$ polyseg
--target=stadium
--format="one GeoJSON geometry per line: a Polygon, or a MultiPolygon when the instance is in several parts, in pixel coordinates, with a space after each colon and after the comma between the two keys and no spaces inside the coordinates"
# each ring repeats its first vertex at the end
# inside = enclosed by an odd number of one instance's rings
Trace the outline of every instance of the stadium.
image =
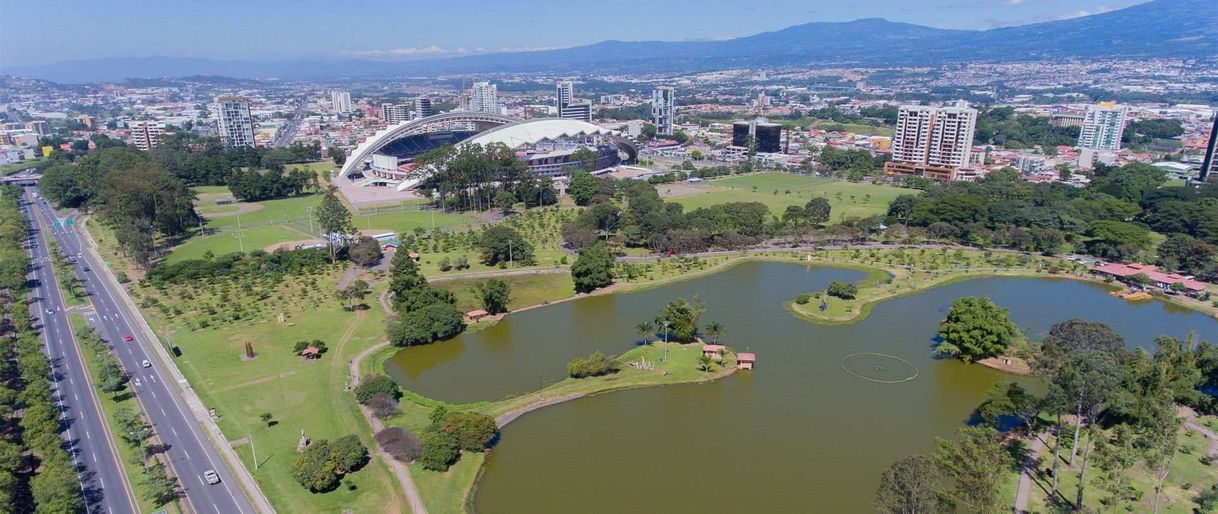
{"type": "Polygon", "coordinates": [[[413,189],[427,178],[426,172],[413,164],[414,158],[430,150],[448,145],[475,144],[487,145],[501,143],[515,151],[531,171],[540,176],[563,178],[578,165],[572,155],[584,147],[596,153],[594,173],[606,172],[620,164],[632,164],[637,158],[637,148],[634,143],[617,132],[584,121],[558,118],[523,119],[497,114],[458,111],[439,114],[390,126],[378,132],[359,145],[349,156],[340,173],[341,177],[362,187],[380,187],[403,191],[413,189]]]}

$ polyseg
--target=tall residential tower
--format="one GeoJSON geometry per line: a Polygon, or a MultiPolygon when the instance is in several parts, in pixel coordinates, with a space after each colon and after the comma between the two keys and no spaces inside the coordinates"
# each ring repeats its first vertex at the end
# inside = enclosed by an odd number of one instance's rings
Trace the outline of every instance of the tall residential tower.
{"type": "Polygon", "coordinates": [[[351,94],[346,91],[334,90],[336,91],[331,91],[331,100],[334,111],[337,114],[347,113],[352,111],[351,94]]]}
{"type": "Polygon", "coordinates": [[[1218,114],[1215,114],[1214,119],[1207,142],[1206,149],[1199,177],[1199,181],[1203,183],[1207,181],[1218,183],[1218,114]]]}
{"type": "Polygon", "coordinates": [[[923,176],[937,180],[948,181],[954,180],[958,171],[969,163],[977,116],[977,110],[971,108],[964,102],[959,102],[953,107],[935,107],[915,105],[902,106],[899,110],[895,133],[892,142],[892,160],[884,165],[888,174],[923,176]]]}
{"type": "Polygon", "coordinates": [[[1096,105],[1089,106],[1082,122],[1078,144],[1079,148],[1100,151],[1116,151],[1121,149],[1121,137],[1125,128],[1127,112],[1127,107],[1110,102],[1102,102],[1096,105]]]}
{"type": "Polygon", "coordinates": [[[652,122],[656,127],[657,134],[662,135],[672,135],[674,131],[675,105],[675,89],[670,86],[658,86],[653,91],[651,105],[652,122]]]}
{"type": "Polygon", "coordinates": [[[473,84],[470,98],[468,106],[468,110],[474,112],[480,112],[498,114],[499,110],[497,95],[497,86],[491,82],[481,81],[473,84]]]}
{"type": "Polygon", "coordinates": [[[249,108],[249,98],[241,96],[222,96],[216,98],[215,105],[218,121],[218,127],[220,135],[225,145],[231,147],[243,146],[248,147],[255,147],[255,142],[253,128],[253,121],[249,108]]]}
{"type": "Polygon", "coordinates": [[[558,117],[566,119],[574,119],[591,122],[592,116],[592,105],[590,101],[586,100],[576,100],[574,94],[574,83],[571,81],[561,81],[556,84],[556,105],[558,117]]]}

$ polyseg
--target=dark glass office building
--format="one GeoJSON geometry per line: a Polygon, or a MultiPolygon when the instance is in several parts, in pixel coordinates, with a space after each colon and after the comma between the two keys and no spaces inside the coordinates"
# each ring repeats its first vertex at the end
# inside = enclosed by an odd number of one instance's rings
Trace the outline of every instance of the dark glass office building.
{"type": "Polygon", "coordinates": [[[755,126],[755,139],[757,146],[757,152],[762,153],[782,153],[781,138],[782,127],[780,124],[768,123],[757,123],[755,126]]]}

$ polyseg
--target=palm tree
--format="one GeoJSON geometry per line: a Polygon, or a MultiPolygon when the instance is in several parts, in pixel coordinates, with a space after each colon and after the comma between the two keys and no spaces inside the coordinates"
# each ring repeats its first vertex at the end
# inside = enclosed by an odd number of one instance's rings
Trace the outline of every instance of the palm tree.
{"type": "Polygon", "coordinates": [[[707,324],[705,329],[707,334],[711,337],[714,343],[718,344],[719,337],[724,333],[725,329],[724,325],[721,322],[715,321],[707,324]]]}
{"type": "Polygon", "coordinates": [[[650,336],[654,333],[654,326],[652,322],[648,321],[644,321],[635,326],[635,331],[637,335],[639,335],[643,344],[648,344],[650,336]]]}
{"type": "Polygon", "coordinates": [[[699,363],[699,370],[706,372],[710,371],[713,365],[713,361],[711,357],[705,354],[700,356],[698,361],[699,363]]]}

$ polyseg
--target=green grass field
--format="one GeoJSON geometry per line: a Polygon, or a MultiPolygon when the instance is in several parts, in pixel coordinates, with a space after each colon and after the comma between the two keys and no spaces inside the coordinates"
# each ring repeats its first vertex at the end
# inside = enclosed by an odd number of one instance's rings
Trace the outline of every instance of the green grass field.
{"type": "Polygon", "coordinates": [[[902,194],[918,194],[917,190],[889,186],[837,181],[825,178],[774,172],[768,172],[708,181],[708,193],[678,197],[671,200],[683,205],[687,211],[729,202],[759,202],[765,204],[773,216],[781,216],[787,206],[802,206],[815,197],[823,197],[829,200],[831,207],[831,223],[837,223],[847,218],[858,218],[884,214],[892,200],[902,194]]]}
{"type": "MultiPolygon", "coordinates": [[[[508,307],[513,310],[568,298],[575,294],[573,281],[569,273],[555,273],[534,275],[512,276],[499,278],[511,285],[512,299],[508,307]]],[[[477,285],[487,279],[463,279],[435,283],[437,287],[454,292],[457,298],[457,307],[464,312],[482,308],[481,302],[477,297],[475,289],[477,285]]]]}
{"type": "Polygon", "coordinates": [[[222,255],[227,253],[236,252],[243,247],[245,251],[260,250],[275,244],[290,241],[310,239],[314,237],[307,233],[293,228],[280,225],[273,225],[240,231],[242,239],[238,240],[238,232],[223,232],[202,237],[195,237],[178,246],[165,258],[165,262],[175,262],[183,260],[201,258],[209,249],[215,255],[222,255]]]}

